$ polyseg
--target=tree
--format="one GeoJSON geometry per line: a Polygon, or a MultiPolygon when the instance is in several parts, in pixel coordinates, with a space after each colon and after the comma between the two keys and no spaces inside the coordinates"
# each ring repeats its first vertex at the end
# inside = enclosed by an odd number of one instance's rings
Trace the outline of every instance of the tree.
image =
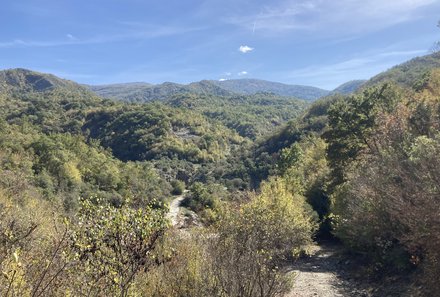
{"type": "Polygon", "coordinates": [[[77,260],[81,262],[81,271],[84,282],[91,286],[86,286],[82,282],[75,290],[94,292],[111,295],[128,296],[129,290],[137,274],[142,270],[147,271],[151,266],[156,264],[153,253],[157,243],[164,233],[168,226],[165,217],[165,209],[155,209],[148,207],[135,210],[123,204],[119,209],[109,205],[102,205],[96,204],[89,200],[84,200],[81,205],[78,222],[76,223],[78,227],[72,239],[72,243],[76,254],[77,260]]]}
{"type": "Polygon", "coordinates": [[[361,153],[366,152],[374,148],[375,144],[370,138],[377,124],[376,119],[379,113],[388,112],[392,111],[401,97],[401,89],[387,83],[380,86],[365,90],[362,95],[355,95],[344,100],[340,100],[334,103],[328,112],[329,122],[329,128],[324,137],[328,143],[327,153],[330,166],[332,170],[333,185],[339,184],[345,181],[344,170],[352,161],[356,160],[361,153]]]}
{"type": "Polygon", "coordinates": [[[311,238],[316,226],[315,217],[312,210],[307,204],[302,196],[291,194],[287,189],[286,185],[282,179],[274,179],[263,184],[260,195],[252,198],[250,202],[244,205],[237,211],[231,210],[224,215],[215,229],[216,235],[212,242],[212,272],[218,286],[224,296],[261,297],[281,296],[290,288],[289,279],[280,268],[287,259],[297,256],[311,243],[311,238]]]}

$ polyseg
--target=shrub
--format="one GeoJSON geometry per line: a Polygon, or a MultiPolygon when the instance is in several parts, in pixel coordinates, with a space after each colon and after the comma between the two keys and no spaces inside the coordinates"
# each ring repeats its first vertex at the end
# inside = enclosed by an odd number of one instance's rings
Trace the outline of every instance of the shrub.
{"type": "Polygon", "coordinates": [[[283,179],[269,181],[263,184],[261,194],[253,198],[249,203],[245,204],[238,210],[231,210],[227,211],[217,225],[216,236],[212,243],[212,270],[218,286],[225,296],[241,296],[246,297],[261,296],[281,296],[290,288],[290,280],[282,271],[282,266],[285,260],[291,257],[299,255],[311,242],[311,238],[316,228],[315,216],[303,197],[289,192],[283,179]]]}
{"type": "Polygon", "coordinates": [[[170,192],[174,195],[182,195],[185,189],[185,183],[181,181],[177,180],[173,180],[171,183],[172,188],[172,192],[170,192]]]}

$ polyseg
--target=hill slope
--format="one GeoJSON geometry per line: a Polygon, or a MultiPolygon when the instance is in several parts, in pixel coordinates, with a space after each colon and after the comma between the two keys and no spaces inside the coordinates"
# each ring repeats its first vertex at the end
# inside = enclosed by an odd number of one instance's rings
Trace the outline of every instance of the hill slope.
{"type": "Polygon", "coordinates": [[[118,98],[135,96],[139,92],[147,89],[153,86],[152,84],[141,82],[136,82],[132,83],[111,84],[107,85],[95,85],[97,86],[89,85],[85,86],[95,93],[105,98],[118,98]]]}
{"type": "Polygon", "coordinates": [[[435,53],[415,58],[409,61],[393,67],[390,69],[375,76],[368,81],[363,85],[366,87],[371,86],[376,84],[388,81],[392,81],[404,86],[411,87],[419,80],[421,76],[430,70],[440,67],[440,51],[435,53]]]}
{"type": "Polygon", "coordinates": [[[156,85],[152,85],[145,83],[136,83],[118,84],[95,86],[89,86],[90,89],[99,95],[104,97],[133,102],[146,102],[156,100],[163,100],[177,94],[187,93],[220,96],[227,96],[240,94],[243,95],[252,95],[258,93],[272,93],[281,96],[293,97],[306,100],[314,100],[329,94],[329,91],[309,86],[293,85],[254,79],[238,79],[222,81],[204,80],[185,85],[169,82],[156,85]]]}
{"type": "Polygon", "coordinates": [[[216,85],[209,81],[201,81],[185,85],[169,82],[156,85],[152,85],[147,83],[135,83],[115,84],[107,85],[89,86],[89,89],[93,91],[100,96],[108,98],[131,102],[145,103],[145,102],[165,100],[175,95],[184,93],[201,94],[208,94],[218,96],[232,95],[232,93],[216,85]]]}
{"type": "MultiPolygon", "coordinates": [[[[390,82],[409,89],[413,87],[415,83],[422,80],[425,73],[440,67],[440,53],[435,53],[425,56],[416,58],[394,67],[389,70],[379,74],[366,82],[358,81],[349,82],[340,86],[335,90],[342,90],[342,92],[335,92],[312,103],[308,109],[301,115],[295,118],[283,125],[278,130],[261,141],[256,142],[252,152],[246,152],[248,158],[253,159],[248,169],[248,174],[253,175],[258,186],[259,180],[265,179],[273,169],[278,160],[281,151],[295,143],[299,142],[304,139],[309,135],[321,135],[328,128],[328,110],[336,101],[344,101],[353,96],[361,96],[362,90],[373,87],[377,87],[386,82],[390,82]],[[354,87],[358,88],[357,94],[353,95],[343,93],[354,87]]],[[[240,175],[245,175],[241,171],[240,175]]]]}
{"type": "Polygon", "coordinates": [[[329,94],[329,91],[314,87],[309,86],[297,85],[292,85],[256,79],[231,79],[233,80],[217,81],[212,81],[212,83],[217,85],[229,91],[241,94],[253,94],[261,92],[273,93],[278,95],[294,97],[307,100],[314,100],[329,94]]]}
{"type": "Polygon", "coordinates": [[[243,95],[221,96],[194,94],[182,94],[173,96],[171,99],[164,101],[165,104],[173,106],[186,108],[200,112],[207,117],[220,122],[231,129],[235,130],[240,135],[254,140],[273,131],[276,127],[281,125],[291,119],[295,118],[308,106],[307,102],[288,97],[284,97],[272,94],[259,93],[254,95],[243,95]]]}
{"type": "Polygon", "coordinates": [[[339,86],[332,91],[332,93],[346,94],[350,94],[355,92],[361,88],[363,84],[364,84],[368,81],[366,80],[353,80],[348,82],[347,82],[339,86]]]}
{"type": "Polygon", "coordinates": [[[65,91],[73,92],[79,95],[80,94],[95,97],[97,96],[86,88],[72,81],[59,78],[51,74],[42,73],[20,68],[15,69],[11,69],[0,71],[0,92],[5,93],[11,93],[16,92],[21,93],[38,92],[40,93],[62,89],[65,91]]]}
{"type": "Polygon", "coordinates": [[[166,158],[176,158],[193,163],[204,162],[210,162],[223,157],[229,153],[232,144],[240,143],[244,140],[233,130],[226,127],[216,120],[211,119],[198,112],[175,106],[167,106],[158,103],[144,104],[130,104],[103,99],[96,95],[88,89],[74,82],[61,79],[55,76],[23,69],[0,71],[0,117],[10,124],[18,124],[29,123],[44,134],[59,133],[70,133],[84,136],[98,140],[106,148],[111,148],[114,156],[124,160],[146,160],[166,158]]]}

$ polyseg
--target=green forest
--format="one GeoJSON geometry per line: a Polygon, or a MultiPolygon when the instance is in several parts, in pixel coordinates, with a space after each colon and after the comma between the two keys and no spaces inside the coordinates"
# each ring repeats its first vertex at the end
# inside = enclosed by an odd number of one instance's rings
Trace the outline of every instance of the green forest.
{"type": "Polygon", "coordinates": [[[384,279],[397,279],[405,283],[400,296],[435,296],[440,288],[440,54],[435,53],[408,61],[370,79],[346,83],[343,92],[332,92],[314,101],[266,92],[251,94],[220,93],[214,87],[196,91],[190,88],[152,100],[118,100],[100,97],[88,87],[47,74],[21,69],[3,70],[0,76],[0,296],[47,296],[266,297],[287,296],[295,276],[286,269],[292,263],[311,254],[314,245],[324,240],[339,243],[347,257],[362,264],[357,268],[358,278],[386,286],[384,279]],[[179,226],[170,218],[172,201],[180,196],[183,221],[179,226]]]}

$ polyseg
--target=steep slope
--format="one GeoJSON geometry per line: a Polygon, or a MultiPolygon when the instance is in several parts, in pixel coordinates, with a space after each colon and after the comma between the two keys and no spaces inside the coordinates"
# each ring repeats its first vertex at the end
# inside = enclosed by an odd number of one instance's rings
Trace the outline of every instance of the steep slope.
{"type": "Polygon", "coordinates": [[[0,71],[0,92],[5,93],[9,93],[16,92],[23,93],[36,92],[40,93],[62,89],[66,91],[74,92],[79,95],[80,94],[87,96],[95,96],[88,89],[72,81],[62,79],[50,74],[42,73],[20,68],[15,69],[11,69],[0,71]]]}
{"type": "Polygon", "coordinates": [[[315,100],[319,98],[329,94],[329,91],[321,89],[315,87],[298,85],[290,85],[281,83],[262,80],[256,79],[230,79],[232,80],[216,81],[211,82],[229,91],[241,94],[253,94],[261,92],[272,93],[283,96],[288,96],[306,100],[315,100]]]}
{"type": "Polygon", "coordinates": [[[420,79],[422,75],[431,70],[440,67],[440,51],[435,53],[415,58],[409,61],[399,65],[393,67],[387,71],[381,73],[375,76],[365,83],[363,87],[368,87],[376,84],[381,83],[388,81],[392,81],[407,87],[411,87],[420,79]]]}
{"type": "Polygon", "coordinates": [[[0,117],[5,119],[10,123],[18,123],[27,122],[33,124],[45,133],[58,132],[73,132],[78,133],[83,122],[85,113],[90,109],[99,106],[105,106],[113,103],[105,101],[86,88],[74,82],[62,79],[50,74],[46,74],[24,69],[12,69],[10,70],[0,71],[0,117]]]}
{"type": "Polygon", "coordinates": [[[271,94],[266,94],[261,93],[252,95],[215,96],[209,95],[184,94],[177,95],[168,100],[164,101],[165,104],[173,106],[186,108],[197,111],[214,120],[218,120],[244,137],[250,138],[254,140],[261,136],[266,135],[271,132],[277,127],[289,120],[295,118],[308,106],[307,102],[289,97],[284,97],[271,94]]]}

